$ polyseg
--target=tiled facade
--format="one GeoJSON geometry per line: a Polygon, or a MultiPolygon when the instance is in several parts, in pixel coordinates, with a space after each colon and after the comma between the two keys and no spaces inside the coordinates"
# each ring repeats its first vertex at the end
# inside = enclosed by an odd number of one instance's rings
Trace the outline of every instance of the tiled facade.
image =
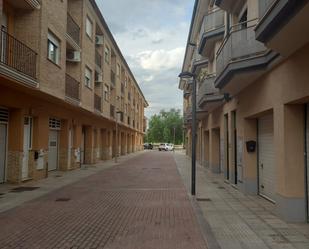
{"type": "MultiPolygon", "coordinates": [[[[306,26],[306,17],[309,13],[309,4],[305,1],[255,0],[200,0],[196,0],[182,72],[191,72],[195,74],[197,87],[197,145],[196,154],[199,162],[216,173],[221,173],[225,180],[234,185],[238,190],[251,195],[259,195],[274,203],[278,214],[287,221],[305,222],[309,220],[309,168],[308,151],[309,146],[308,104],[309,100],[308,75],[309,37],[306,26]]],[[[191,130],[192,108],[192,81],[182,79],[178,87],[184,91],[184,110],[187,154],[191,154],[192,134],[191,130]]]]}
{"type": "Polygon", "coordinates": [[[19,0],[13,1],[1,0],[0,5],[2,32],[1,30],[0,77],[0,123],[1,129],[0,182],[20,183],[25,180],[35,180],[47,177],[50,170],[72,170],[78,168],[83,164],[92,164],[102,160],[107,160],[117,155],[125,155],[142,149],[144,130],[144,110],[148,104],[94,0],[64,0],[60,1],[44,0],[19,0]],[[116,122],[118,127],[116,133],[116,122]]]}

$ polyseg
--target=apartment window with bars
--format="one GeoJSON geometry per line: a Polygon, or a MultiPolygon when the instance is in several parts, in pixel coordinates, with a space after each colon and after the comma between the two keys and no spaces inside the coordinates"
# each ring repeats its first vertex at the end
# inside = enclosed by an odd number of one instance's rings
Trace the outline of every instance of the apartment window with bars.
{"type": "Polygon", "coordinates": [[[54,63],[58,65],[59,65],[60,51],[60,43],[58,38],[50,32],[48,32],[48,59],[54,63]]]}
{"type": "Polygon", "coordinates": [[[105,47],[104,58],[105,56],[105,62],[109,64],[110,62],[110,49],[107,47],[105,47]]]}
{"type": "Polygon", "coordinates": [[[92,70],[88,67],[86,65],[85,72],[85,85],[86,87],[91,88],[92,86],[92,70]]]}
{"type": "Polygon", "coordinates": [[[88,37],[92,39],[93,35],[93,23],[87,15],[86,20],[86,33],[88,36],[88,37]]]}

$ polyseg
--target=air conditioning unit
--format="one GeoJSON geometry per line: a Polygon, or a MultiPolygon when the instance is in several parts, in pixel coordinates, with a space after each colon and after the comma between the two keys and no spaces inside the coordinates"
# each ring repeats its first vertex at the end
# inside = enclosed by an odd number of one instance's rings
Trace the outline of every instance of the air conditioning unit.
{"type": "Polygon", "coordinates": [[[98,83],[103,83],[103,75],[101,74],[96,74],[95,77],[95,82],[98,83]]]}
{"type": "Polygon", "coordinates": [[[103,35],[96,35],[95,42],[96,40],[96,45],[103,45],[103,41],[104,41],[103,35]]]}
{"type": "Polygon", "coordinates": [[[67,52],[67,61],[74,62],[80,62],[81,60],[81,52],[79,51],[71,51],[67,52]]]}

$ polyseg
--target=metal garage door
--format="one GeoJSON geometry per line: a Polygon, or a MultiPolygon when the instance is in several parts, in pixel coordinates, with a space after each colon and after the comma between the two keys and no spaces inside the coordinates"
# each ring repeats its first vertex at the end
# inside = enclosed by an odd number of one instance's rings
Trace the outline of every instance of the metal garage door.
{"type": "Polygon", "coordinates": [[[7,152],[7,126],[9,118],[9,114],[8,110],[4,108],[0,108],[0,183],[1,183],[5,182],[6,178],[5,176],[6,172],[6,168],[7,152]]]}
{"type": "Polygon", "coordinates": [[[306,185],[307,191],[307,219],[309,223],[309,104],[307,104],[306,109],[306,128],[306,150],[307,161],[306,165],[307,181],[306,180],[307,187],[306,185]]]}
{"type": "Polygon", "coordinates": [[[5,180],[6,158],[7,138],[7,125],[2,123],[0,123],[0,183],[3,183],[5,180]]]}
{"type": "Polygon", "coordinates": [[[276,177],[276,173],[274,157],[274,146],[273,137],[274,137],[273,133],[274,128],[273,127],[273,116],[272,114],[260,118],[258,121],[258,150],[259,166],[258,164],[259,170],[259,194],[270,200],[274,202],[275,200],[276,177]]]}

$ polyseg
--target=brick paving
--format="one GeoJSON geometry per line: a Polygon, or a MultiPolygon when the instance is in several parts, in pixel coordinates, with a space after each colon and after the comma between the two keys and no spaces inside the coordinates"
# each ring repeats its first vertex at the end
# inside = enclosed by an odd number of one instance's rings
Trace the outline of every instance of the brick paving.
{"type": "Polygon", "coordinates": [[[0,248],[76,248],[141,249],[202,249],[207,248],[194,212],[184,186],[177,171],[175,162],[171,153],[150,152],[143,154],[124,163],[98,173],[13,209],[0,214],[0,248]]]}

